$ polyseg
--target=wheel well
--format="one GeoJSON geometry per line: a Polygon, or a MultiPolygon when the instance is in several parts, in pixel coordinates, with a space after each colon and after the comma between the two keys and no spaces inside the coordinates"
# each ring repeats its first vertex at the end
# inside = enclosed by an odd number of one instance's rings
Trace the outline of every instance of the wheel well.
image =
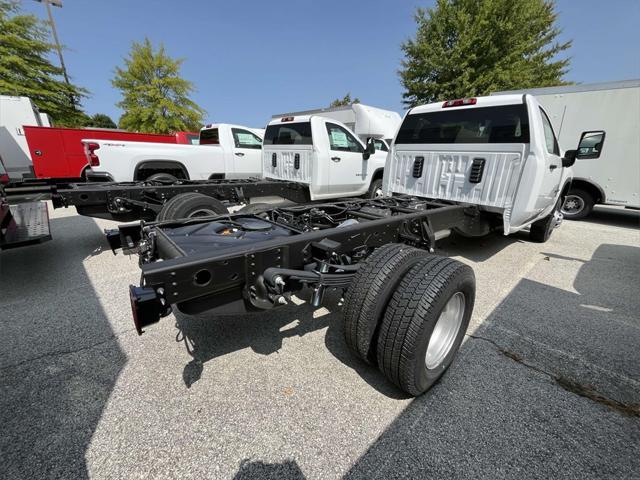
{"type": "Polygon", "coordinates": [[[87,171],[90,167],[91,166],[87,165],[81,170],[80,177],[78,178],[81,178],[85,183],[87,180],[86,173],[87,171]]]}
{"type": "Polygon", "coordinates": [[[179,179],[189,179],[188,171],[182,163],[175,161],[159,160],[143,161],[137,165],[134,172],[134,180],[144,180],[153,174],[162,173],[170,174],[179,179]]]}
{"type": "Polygon", "coordinates": [[[383,168],[379,168],[373,173],[372,177],[372,181],[373,181],[384,178],[383,177],[384,170],[383,168]]]}
{"type": "Polygon", "coordinates": [[[586,191],[592,195],[596,203],[602,203],[606,200],[603,191],[599,187],[588,181],[581,179],[574,179],[571,184],[571,189],[580,189],[586,191]]]}

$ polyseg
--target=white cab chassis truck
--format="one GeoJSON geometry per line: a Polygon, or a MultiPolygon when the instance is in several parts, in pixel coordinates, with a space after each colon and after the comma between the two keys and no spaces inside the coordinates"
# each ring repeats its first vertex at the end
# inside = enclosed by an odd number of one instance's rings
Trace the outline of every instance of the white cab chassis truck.
{"type": "Polygon", "coordinates": [[[574,179],[562,210],[566,219],[578,219],[586,217],[596,204],[616,205],[636,209],[640,208],[640,79],[614,82],[543,88],[514,92],[500,92],[495,95],[522,93],[533,94],[547,112],[558,136],[560,145],[565,148],[577,148],[576,162],[573,167],[574,179]]]}
{"type": "Polygon", "coordinates": [[[364,128],[356,124],[361,136],[357,135],[343,123],[319,114],[280,117],[271,121],[266,128],[262,154],[264,178],[296,182],[308,187],[311,200],[323,200],[335,198],[361,196],[365,195],[371,198],[382,195],[382,181],[389,145],[381,138],[382,131],[371,130],[365,133],[364,128]],[[367,137],[367,143],[361,141],[360,136],[367,137]]]}
{"type": "Polygon", "coordinates": [[[145,142],[128,142],[108,140],[85,139],[83,142],[90,167],[87,172],[87,180],[92,181],[125,182],[146,180],[150,178],[168,181],[180,179],[191,180],[224,179],[235,179],[257,177],[261,176],[261,155],[262,139],[257,130],[242,126],[221,123],[208,125],[201,130],[199,145],[171,144],[164,144],[145,142]]]}
{"type": "MultiPolygon", "coordinates": [[[[226,314],[251,310],[267,310],[291,303],[291,295],[305,287],[310,289],[311,305],[319,306],[328,287],[344,292],[344,337],[349,348],[364,361],[376,366],[391,382],[410,395],[420,395],[438,380],[454,359],[468,325],[475,299],[475,279],[472,269],[461,262],[435,254],[436,240],[452,230],[478,235],[498,225],[508,234],[529,225],[532,240],[545,242],[560,219],[560,201],[568,183],[576,150],[561,155],[549,121],[534,97],[518,96],[464,99],[417,107],[408,112],[393,142],[386,169],[388,196],[370,199],[358,198],[274,207],[257,212],[239,212],[222,216],[124,226],[106,233],[110,246],[140,255],[141,285],[129,287],[134,325],[139,333],[176,308],[188,315],[209,310],[226,314]]],[[[292,150],[276,150],[277,158],[295,162],[295,153],[313,169],[311,149],[294,150],[303,144],[292,143],[292,150]]],[[[313,116],[296,123],[315,133],[313,116]]],[[[317,121],[319,132],[327,133],[327,120],[317,121]]],[[[281,125],[297,125],[294,121],[277,121],[281,125]]]]}

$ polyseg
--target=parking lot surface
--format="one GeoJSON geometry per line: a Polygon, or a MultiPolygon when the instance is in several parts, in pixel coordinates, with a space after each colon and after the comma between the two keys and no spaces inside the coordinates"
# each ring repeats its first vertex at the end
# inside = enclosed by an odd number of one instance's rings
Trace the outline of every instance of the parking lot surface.
{"type": "Polygon", "coordinates": [[[640,217],[634,212],[599,208],[589,221],[563,223],[546,244],[529,243],[525,234],[508,237],[494,235],[481,239],[448,238],[439,250],[473,266],[479,290],[469,333],[452,368],[434,388],[418,399],[408,398],[387,383],[378,371],[353,358],[343,341],[339,297],[331,294],[325,307],[315,309],[305,302],[270,312],[234,316],[172,314],[138,338],[131,320],[127,286],[138,281],[137,258],[111,254],[102,236],[102,228],[112,228],[115,223],[78,216],[72,210],[50,211],[53,241],[0,254],[0,479],[55,478],[364,478],[636,478],[640,469],[640,217]]]}

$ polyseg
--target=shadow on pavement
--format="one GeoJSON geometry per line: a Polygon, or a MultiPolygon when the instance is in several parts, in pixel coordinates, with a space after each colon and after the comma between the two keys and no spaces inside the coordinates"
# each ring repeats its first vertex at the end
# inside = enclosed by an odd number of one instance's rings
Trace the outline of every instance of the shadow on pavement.
{"type": "Polygon", "coordinates": [[[640,211],[634,210],[608,207],[600,206],[596,206],[591,214],[583,220],[576,220],[579,222],[591,223],[617,227],[631,227],[640,228],[640,211]]]}
{"type": "Polygon", "coordinates": [[[437,254],[446,256],[459,255],[474,262],[483,262],[493,257],[502,250],[515,243],[519,243],[528,241],[528,232],[519,232],[509,236],[504,236],[501,232],[495,231],[483,237],[473,238],[468,238],[454,233],[450,236],[438,242],[436,252],[437,254]]]}
{"type": "Polygon", "coordinates": [[[463,344],[457,359],[438,385],[414,401],[386,430],[350,470],[346,478],[613,478],[633,478],[640,469],[640,458],[636,452],[640,439],[640,353],[637,347],[640,337],[640,294],[637,280],[640,269],[640,248],[616,245],[602,245],[588,262],[562,257],[541,260],[532,272],[532,276],[545,278],[545,283],[526,278],[500,303],[481,327],[463,344]]]}
{"type": "MultiPolygon", "coordinates": [[[[343,338],[343,327],[339,293],[334,291],[326,292],[324,304],[326,309],[320,317],[314,313],[321,310],[312,307],[308,301],[299,306],[293,305],[278,308],[276,316],[271,312],[259,312],[235,315],[218,315],[206,312],[198,315],[186,315],[176,311],[175,315],[178,329],[177,341],[183,342],[193,359],[184,367],[183,378],[185,384],[188,388],[200,379],[206,362],[229,353],[249,347],[255,352],[261,355],[268,355],[278,352],[282,347],[283,339],[296,336],[301,337],[311,332],[329,327],[324,341],[330,352],[345,365],[353,369],[375,389],[393,398],[407,398],[404,394],[384,380],[378,370],[357,359],[349,350],[343,338]],[[282,329],[296,321],[295,328],[282,329]]],[[[298,297],[304,300],[310,300],[310,290],[299,292],[298,297]]]]}
{"type": "Polygon", "coordinates": [[[12,479],[56,478],[75,479],[88,478],[85,454],[119,374],[126,362],[126,357],[113,339],[114,334],[83,266],[83,260],[95,253],[95,249],[104,242],[102,233],[93,220],[78,216],[51,219],[53,240],[40,245],[0,253],[0,373],[0,478],[12,479]]]}
{"type": "Polygon", "coordinates": [[[235,480],[303,480],[306,478],[295,460],[278,463],[265,463],[261,461],[254,461],[244,460],[241,464],[238,471],[233,478],[235,480]]]}

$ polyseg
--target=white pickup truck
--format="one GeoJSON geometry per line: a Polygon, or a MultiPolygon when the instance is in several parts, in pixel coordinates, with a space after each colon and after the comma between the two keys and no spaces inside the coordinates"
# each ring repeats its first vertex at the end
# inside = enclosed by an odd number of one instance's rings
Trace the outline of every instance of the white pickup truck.
{"type": "Polygon", "coordinates": [[[531,238],[537,241],[547,241],[554,227],[562,221],[561,202],[568,191],[573,176],[571,168],[576,159],[576,150],[570,150],[563,156],[548,115],[533,95],[505,95],[454,100],[416,107],[408,111],[391,148],[383,190],[387,195],[404,194],[477,206],[491,222],[476,223],[476,227],[457,232],[473,236],[484,235],[489,227],[499,227],[507,235],[531,226],[531,238]]]}
{"type": "Polygon", "coordinates": [[[382,180],[389,147],[383,138],[376,138],[373,131],[365,145],[344,123],[326,117],[321,114],[315,115],[307,115],[282,117],[271,121],[266,129],[262,154],[263,164],[263,176],[268,179],[291,181],[308,186],[311,200],[319,200],[366,195],[371,198],[382,196],[382,180]]]}
{"type": "Polygon", "coordinates": [[[155,180],[174,181],[178,179],[194,180],[247,178],[261,176],[261,153],[262,141],[261,130],[235,125],[221,123],[208,125],[200,131],[200,145],[163,144],[144,142],[130,142],[90,139],[83,139],[86,156],[90,166],[86,174],[88,181],[128,182],[151,179],[155,180]]]}

